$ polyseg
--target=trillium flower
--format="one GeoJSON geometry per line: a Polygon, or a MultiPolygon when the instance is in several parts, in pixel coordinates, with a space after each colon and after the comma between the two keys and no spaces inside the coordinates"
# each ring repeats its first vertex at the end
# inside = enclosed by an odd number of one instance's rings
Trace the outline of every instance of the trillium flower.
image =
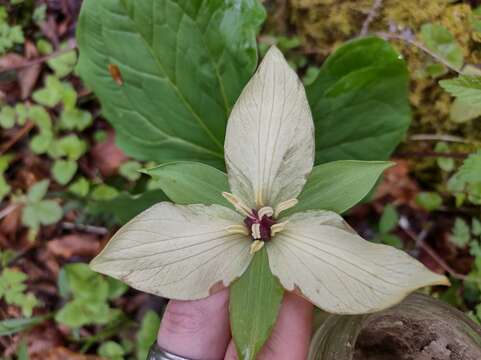
{"type": "Polygon", "coordinates": [[[205,297],[223,286],[227,286],[243,274],[256,252],[265,246],[271,271],[287,291],[297,291],[321,309],[331,313],[354,314],[377,311],[396,304],[411,292],[421,287],[449,283],[445,277],[432,272],[419,262],[405,253],[392,247],[368,242],[356,234],[338,214],[330,211],[306,211],[284,216],[286,210],[294,207],[314,164],[314,124],[304,89],[295,72],[291,69],[278,49],[272,47],[234,106],[228,122],[225,143],[225,154],[230,192],[222,194],[233,205],[233,209],[218,205],[177,205],[167,202],[156,204],[136,217],[118,231],[105,248],[90,264],[94,270],[122,280],[136,289],[161,296],[181,300],[191,300],[205,297]]]}

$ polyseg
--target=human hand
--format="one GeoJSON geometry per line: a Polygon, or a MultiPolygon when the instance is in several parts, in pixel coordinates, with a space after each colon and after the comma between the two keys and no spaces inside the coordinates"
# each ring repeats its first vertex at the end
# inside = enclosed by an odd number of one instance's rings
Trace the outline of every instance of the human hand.
{"type": "MultiPolygon", "coordinates": [[[[193,301],[169,301],[158,334],[158,343],[161,348],[174,354],[191,359],[200,360],[238,360],[229,325],[228,301],[229,291],[225,289],[205,299],[193,301]]],[[[305,360],[307,356],[311,332],[313,306],[306,300],[292,293],[286,292],[276,324],[270,338],[261,350],[258,356],[258,360],[305,360]]]]}

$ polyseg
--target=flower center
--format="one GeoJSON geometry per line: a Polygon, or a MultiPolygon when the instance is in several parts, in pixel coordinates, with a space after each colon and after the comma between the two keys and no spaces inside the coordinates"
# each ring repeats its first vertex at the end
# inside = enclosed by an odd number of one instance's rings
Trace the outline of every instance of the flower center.
{"type": "Polygon", "coordinates": [[[272,226],[276,224],[276,221],[273,217],[273,212],[272,208],[266,208],[266,207],[258,210],[254,209],[251,210],[251,214],[244,219],[244,223],[250,231],[251,235],[253,241],[257,240],[261,240],[266,242],[271,240],[273,234],[271,230],[272,226]]]}

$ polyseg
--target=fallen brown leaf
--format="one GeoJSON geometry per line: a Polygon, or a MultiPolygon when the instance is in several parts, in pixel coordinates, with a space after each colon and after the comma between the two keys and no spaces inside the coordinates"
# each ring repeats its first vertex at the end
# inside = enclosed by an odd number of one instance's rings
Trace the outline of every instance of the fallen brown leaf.
{"type": "Polygon", "coordinates": [[[115,139],[113,131],[110,131],[106,140],[100,143],[95,144],[92,148],[90,152],[94,162],[94,166],[96,166],[99,170],[102,175],[107,177],[116,174],[118,169],[122,164],[128,160],[128,157],[117,147],[115,143],[115,139]]]}
{"type": "Polygon", "coordinates": [[[419,188],[417,184],[410,176],[408,162],[405,160],[394,159],[396,165],[385,171],[383,179],[376,192],[376,198],[380,198],[388,196],[394,200],[396,205],[404,204],[416,207],[415,200],[416,195],[419,193],[419,188]]]}
{"type": "Polygon", "coordinates": [[[100,249],[100,245],[99,241],[96,236],[85,234],[72,234],[55,239],[48,242],[47,247],[50,252],[57,256],[67,259],[71,258],[73,256],[92,257],[96,255],[100,249]]]}
{"type": "Polygon", "coordinates": [[[32,356],[32,360],[103,360],[103,358],[97,356],[75,353],[68,349],[64,347],[57,347],[55,348],[37,355],[32,356]]]}

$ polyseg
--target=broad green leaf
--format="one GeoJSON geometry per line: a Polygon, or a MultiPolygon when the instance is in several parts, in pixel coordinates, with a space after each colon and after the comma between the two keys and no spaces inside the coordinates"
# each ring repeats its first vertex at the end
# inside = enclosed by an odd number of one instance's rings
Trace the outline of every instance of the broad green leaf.
{"type": "Polygon", "coordinates": [[[457,69],[461,69],[464,62],[463,55],[463,51],[461,47],[449,30],[440,24],[434,24],[428,23],[421,26],[420,36],[426,47],[438,55],[445,60],[452,66],[457,69]]]}
{"type": "Polygon", "coordinates": [[[172,201],[178,204],[218,204],[231,207],[222,195],[222,192],[229,191],[229,186],[226,174],[215,168],[201,163],[189,162],[176,162],[159,166],[155,168],[144,170],[144,172],[152,177],[156,183],[172,201]]]}
{"type": "Polygon", "coordinates": [[[23,318],[7,319],[0,321],[0,336],[6,336],[15,334],[26,330],[36,325],[41,323],[51,316],[49,314],[44,316],[40,316],[29,318],[23,318]]]}
{"type": "Polygon", "coordinates": [[[157,337],[157,333],[159,329],[160,325],[160,318],[154,311],[150,310],[151,311],[146,312],[142,320],[141,326],[137,334],[137,348],[136,352],[138,360],[146,359],[150,347],[154,342],[157,337]]]}
{"type": "Polygon", "coordinates": [[[56,160],[52,168],[52,173],[53,177],[59,184],[64,185],[68,184],[73,178],[78,168],[76,161],[66,160],[56,160]]]}
{"type": "Polygon", "coordinates": [[[443,200],[441,196],[438,193],[434,192],[420,192],[416,197],[416,203],[423,208],[428,211],[433,211],[437,210],[442,206],[443,200]]]}
{"type": "Polygon", "coordinates": [[[386,234],[395,229],[399,221],[399,215],[396,209],[393,205],[387,205],[384,209],[384,211],[381,217],[379,225],[379,229],[380,233],[385,234],[386,234]]]}
{"type": "Polygon", "coordinates": [[[100,99],[105,115],[116,129],[118,143],[123,150],[137,159],[164,162],[176,160],[193,160],[205,162],[223,168],[223,142],[227,118],[233,105],[247,81],[253,73],[257,65],[256,35],[265,17],[265,11],[259,0],[104,0],[85,0],[81,12],[77,35],[80,52],[78,71],[82,78],[100,99]]]}
{"type": "Polygon", "coordinates": [[[474,106],[478,106],[481,102],[481,76],[464,75],[460,75],[459,77],[453,79],[445,80],[440,81],[439,84],[448,92],[462,101],[463,103],[474,106]]]}
{"type": "Polygon", "coordinates": [[[239,360],[253,360],[269,337],[276,321],[283,297],[284,291],[278,280],[271,272],[265,247],[255,254],[248,268],[240,278],[231,285],[230,290],[230,301],[229,306],[231,330],[238,354],[239,360]]]}
{"type": "Polygon", "coordinates": [[[337,160],[386,160],[403,138],[410,123],[410,110],[408,98],[408,72],[404,60],[386,41],[370,37],[351,41],[337,49],[324,63],[316,80],[306,88],[316,127],[316,164],[337,160]]]}
{"type": "Polygon", "coordinates": [[[372,189],[385,169],[393,165],[389,162],[376,162],[347,160],[345,161],[337,161],[319,165],[314,167],[303,190],[298,198],[299,202],[292,210],[286,212],[286,215],[291,213],[309,210],[330,210],[339,213],[343,213],[363,199],[372,189]]]}

